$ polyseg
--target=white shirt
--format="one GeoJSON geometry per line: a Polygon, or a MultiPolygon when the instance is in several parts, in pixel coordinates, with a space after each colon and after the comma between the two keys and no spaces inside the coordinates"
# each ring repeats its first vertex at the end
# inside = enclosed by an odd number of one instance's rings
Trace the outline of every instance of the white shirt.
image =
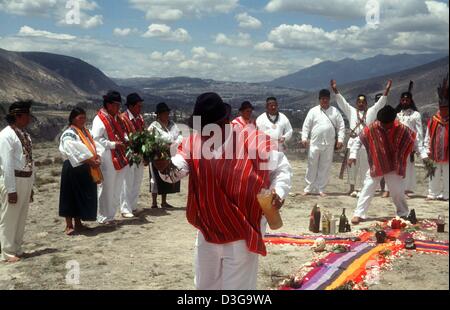
{"type": "Polygon", "coordinates": [[[169,124],[168,128],[163,128],[163,127],[157,120],[150,125],[148,129],[151,133],[151,131],[155,130],[158,135],[164,140],[168,143],[172,145],[172,147],[177,147],[182,143],[183,139],[181,132],[178,127],[174,122],[170,121],[169,124]]]}
{"type": "MultiPolygon", "coordinates": [[[[71,164],[74,168],[82,165],[84,161],[93,157],[92,153],[89,149],[81,140],[77,133],[73,129],[69,128],[62,134],[60,141],[59,150],[65,160],[69,160],[71,164]]],[[[95,145],[97,153],[103,152],[103,147],[96,141],[95,145]]]]}
{"type": "Polygon", "coordinates": [[[325,111],[320,106],[316,106],[309,111],[304,123],[302,131],[302,141],[310,140],[310,144],[314,146],[334,146],[335,144],[336,130],[338,137],[338,142],[344,143],[345,135],[345,125],[342,116],[336,108],[331,106],[325,111]]]}
{"type": "Polygon", "coordinates": [[[105,151],[113,149],[115,149],[116,145],[116,142],[114,142],[110,141],[107,133],[106,128],[103,122],[98,115],[94,118],[91,132],[92,132],[93,139],[97,142],[103,147],[99,155],[102,157],[105,151]]]}
{"type": "MultiPolygon", "coordinates": [[[[269,136],[274,140],[279,140],[284,137],[286,143],[292,138],[293,130],[291,124],[289,120],[283,113],[279,113],[279,119],[275,124],[269,120],[266,112],[257,118],[256,123],[257,128],[264,133],[269,136]]],[[[273,122],[277,116],[273,116],[273,122]]]]}
{"type": "MultiPolygon", "coordinates": [[[[27,166],[26,157],[23,152],[22,144],[14,130],[9,126],[8,126],[0,132],[0,178],[3,178],[5,187],[8,193],[16,193],[15,170],[22,171],[32,171],[34,167],[34,163],[31,168],[27,166]]],[[[34,173],[32,177],[34,178],[34,173]]]]}
{"type": "Polygon", "coordinates": [[[419,147],[422,148],[423,146],[423,128],[421,114],[418,112],[411,109],[406,109],[408,110],[404,110],[400,111],[397,115],[397,118],[400,122],[401,123],[405,125],[412,130],[417,133],[417,139],[416,137],[419,147]]]}
{"type": "MultiPolygon", "coordinates": [[[[386,105],[387,101],[387,97],[383,96],[371,107],[367,111],[365,119],[363,124],[359,124],[359,119],[364,118],[364,111],[361,111],[354,107],[349,104],[343,96],[340,93],[336,95],[336,100],[339,107],[346,116],[349,121],[350,129],[353,130],[356,135],[360,134],[365,126],[369,126],[371,124],[376,121],[378,112],[386,105]]],[[[350,138],[347,147],[351,149],[356,138],[350,138]]]]}

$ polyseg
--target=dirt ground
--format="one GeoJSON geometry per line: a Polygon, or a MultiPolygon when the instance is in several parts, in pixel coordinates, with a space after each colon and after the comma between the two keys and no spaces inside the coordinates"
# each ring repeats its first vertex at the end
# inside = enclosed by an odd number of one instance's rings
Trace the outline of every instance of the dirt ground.
{"type": "MultiPolygon", "coordinates": [[[[0,289],[112,289],[189,290],[194,289],[194,243],[197,231],[187,222],[185,215],[187,180],[182,182],[182,193],[169,196],[169,202],[178,208],[172,210],[150,209],[149,178],[147,171],[143,183],[139,206],[143,211],[138,219],[121,220],[115,228],[100,227],[95,223],[88,223],[94,230],[85,235],[69,237],[64,235],[64,220],[58,217],[59,185],[61,166],[56,144],[47,143],[36,146],[35,157],[41,164],[37,171],[35,202],[31,206],[27,222],[24,249],[32,256],[16,264],[0,263],[0,289]],[[81,273],[79,285],[66,284],[67,263],[72,261],[79,263],[81,273]]],[[[335,162],[329,187],[330,196],[326,198],[312,197],[305,198],[299,195],[303,191],[306,162],[295,156],[290,156],[294,172],[293,190],[282,211],[284,226],[279,232],[295,234],[307,233],[309,214],[313,205],[318,203],[330,210],[335,215],[339,215],[345,207],[349,216],[356,205],[356,199],[340,194],[348,190],[345,181],[337,179],[340,165],[335,162]]],[[[380,281],[369,288],[378,290],[417,289],[449,290],[449,256],[414,254],[412,256],[396,260],[392,271],[383,272],[380,281]]],[[[312,260],[314,254],[309,247],[268,245],[268,257],[261,257],[258,276],[258,289],[274,289],[281,280],[293,273],[302,265],[312,260]]],[[[449,204],[445,202],[427,202],[424,196],[418,196],[408,201],[410,208],[415,208],[419,219],[435,219],[442,214],[447,216],[447,232],[449,204]]],[[[368,214],[374,219],[394,217],[394,206],[390,200],[376,197],[368,214]]],[[[419,169],[417,194],[425,195],[424,170],[419,169]]],[[[435,233],[437,239],[448,240],[448,233],[440,234],[435,233]]],[[[373,220],[360,225],[364,227],[373,224],[373,220]]]]}

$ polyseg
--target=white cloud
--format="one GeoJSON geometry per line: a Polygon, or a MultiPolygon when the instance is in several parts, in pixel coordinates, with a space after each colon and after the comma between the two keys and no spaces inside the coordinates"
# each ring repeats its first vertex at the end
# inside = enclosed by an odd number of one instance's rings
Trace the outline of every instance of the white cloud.
{"type": "Polygon", "coordinates": [[[103,16],[101,15],[94,15],[96,16],[89,17],[82,20],[81,25],[83,28],[88,29],[97,27],[103,24],[103,16]]]}
{"type": "Polygon", "coordinates": [[[134,33],[136,33],[139,31],[135,28],[131,29],[132,28],[116,28],[113,30],[113,34],[116,36],[126,36],[130,35],[134,33]]]}
{"type": "Polygon", "coordinates": [[[223,33],[220,33],[216,35],[215,39],[215,43],[221,45],[233,46],[238,47],[247,47],[252,45],[252,41],[250,35],[246,33],[240,33],[236,36],[230,36],[230,37],[223,33]]]}
{"type": "Polygon", "coordinates": [[[273,43],[272,42],[264,41],[266,42],[262,42],[255,45],[255,49],[259,51],[268,52],[276,51],[277,49],[273,43]]]}
{"type": "MultiPolygon", "coordinates": [[[[268,41],[274,44],[275,48],[280,48],[307,51],[312,51],[322,58],[332,58],[340,54],[344,56],[355,55],[360,58],[366,55],[370,56],[377,53],[386,53],[391,54],[405,52],[448,52],[448,46],[449,34],[448,28],[449,24],[448,4],[434,1],[427,1],[424,11],[420,10],[413,15],[402,17],[383,19],[377,28],[372,28],[368,26],[352,26],[331,31],[305,24],[281,25],[271,30],[268,36],[268,41]]],[[[391,5],[401,6],[399,2],[393,0],[391,5]]]]}
{"type": "Polygon", "coordinates": [[[76,36],[71,36],[73,35],[54,33],[50,32],[41,30],[37,30],[32,28],[28,26],[22,26],[18,34],[19,36],[26,37],[42,37],[55,40],[71,40],[76,39],[76,36]]]}
{"type": "Polygon", "coordinates": [[[178,20],[186,16],[200,16],[213,13],[228,13],[235,9],[238,4],[238,0],[164,0],[166,1],[158,0],[129,0],[132,7],[144,12],[147,19],[164,21],[168,22],[178,20]]]}
{"type": "Polygon", "coordinates": [[[193,47],[191,51],[192,54],[194,59],[209,59],[216,60],[221,58],[222,57],[218,54],[213,52],[208,52],[206,48],[204,47],[193,47]]]}
{"type": "Polygon", "coordinates": [[[151,59],[154,60],[170,62],[180,62],[185,60],[186,58],[184,54],[179,50],[177,49],[178,50],[174,50],[163,53],[156,51],[151,54],[151,59]]]}
{"type": "Polygon", "coordinates": [[[159,38],[163,40],[173,41],[180,42],[186,42],[192,40],[189,34],[184,28],[179,28],[173,31],[170,26],[163,24],[151,24],[148,28],[147,32],[143,34],[143,37],[148,38],[159,38]]]}
{"type": "Polygon", "coordinates": [[[290,11],[299,11],[305,13],[321,15],[327,16],[352,17],[364,16],[365,14],[364,10],[367,0],[317,0],[313,1],[305,0],[272,0],[266,5],[265,9],[269,12],[290,11]]]}
{"type": "MultiPolygon", "coordinates": [[[[74,7],[66,8],[66,4],[70,4],[69,0],[0,0],[0,11],[3,11],[9,14],[24,16],[39,16],[53,19],[61,26],[69,26],[69,25],[66,21],[66,14],[74,7]]],[[[92,15],[87,13],[100,9],[100,8],[95,1],[83,0],[77,0],[77,4],[79,5],[80,20],[80,24],[70,24],[70,26],[77,26],[87,29],[97,27],[103,24],[103,15],[92,15]]]]}
{"type": "Polygon", "coordinates": [[[247,13],[243,13],[236,15],[236,19],[239,23],[239,27],[244,28],[253,29],[257,29],[261,27],[262,25],[261,21],[256,18],[251,16],[247,13]]]}

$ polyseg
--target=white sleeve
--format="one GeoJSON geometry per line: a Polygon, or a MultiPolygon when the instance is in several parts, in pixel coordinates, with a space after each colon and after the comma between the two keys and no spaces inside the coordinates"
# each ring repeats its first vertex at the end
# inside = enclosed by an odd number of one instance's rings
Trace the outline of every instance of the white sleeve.
{"type": "Polygon", "coordinates": [[[343,96],[343,95],[339,93],[339,94],[336,95],[336,101],[338,106],[350,121],[351,118],[352,110],[354,109],[346,100],[343,96]]]}
{"type": "Polygon", "coordinates": [[[313,118],[313,110],[310,110],[308,113],[303,125],[302,132],[302,141],[307,141],[310,135],[310,132],[312,128],[313,118]]]}
{"type": "Polygon", "coordinates": [[[292,138],[293,132],[292,126],[288,118],[285,115],[285,123],[286,121],[285,128],[285,132],[283,136],[282,136],[285,140],[287,142],[292,138]]]}
{"type": "Polygon", "coordinates": [[[85,161],[93,157],[93,155],[87,147],[82,142],[75,139],[71,137],[62,135],[60,146],[60,151],[65,155],[66,155],[73,167],[79,166],[81,164],[85,161]]]}
{"type": "Polygon", "coordinates": [[[160,171],[159,173],[162,180],[168,183],[176,183],[185,177],[189,174],[189,166],[187,162],[183,157],[182,155],[178,154],[171,158],[173,165],[174,165],[178,168],[178,172],[177,170],[173,175],[169,176],[170,175],[162,174],[160,171]]]}
{"type": "Polygon", "coordinates": [[[387,96],[382,96],[374,105],[374,106],[370,108],[377,114],[382,108],[384,108],[387,103],[387,96]]]}
{"type": "Polygon", "coordinates": [[[172,129],[172,132],[177,135],[175,140],[174,143],[177,147],[182,143],[183,139],[183,137],[177,125],[175,123],[172,129]]]}
{"type": "Polygon", "coordinates": [[[94,119],[91,132],[93,137],[95,141],[102,145],[105,150],[115,149],[116,142],[111,142],[109,139],[105,138],[106,133],[106,129],[103,123],[99,117],[98,116],[94,118],[94,119]]]}
{"type": "Polygon", "coordinates": [[[262,115],[257,118],[256,123],[257,129],[263,132],[267,131],[266,130],[264,123],[264,120],[263,115],[262,115]]]}
{"type": "Polygon", "coordinates": [[[427,127],[426,133],[423,144],[424,152],[425,150],[428,154],[430,147],[430,134],[428,126],[427,127]]]}
{"type": "Polygon", "coordinates": [[[14,167],[13,159],[14,151],[13,147],[12,147],[10,139],[4,137],[0,139],[0,163],[3,167],[3,171],[4,183],[7,193],[16,193],[16,187],[14,167]]]}
{"type": "Polygon", "coordinates": [[[423,130],[422,117],[420,113],[416,113],[416,125],[417,139],[419,146],[419,147],[423,147],[423,130]]]}
{"type": "Polygon", "coordinates": [[[338,142],[339,142],[343,143],[345,139],[345,123],[342,116],[336,108],[337,116],[338,134],[338,142]]]}
{"type": "Polygon", "coordinates": [[[271,151],[269,154],[269,161],[271,189],[275,189],[276,192],[281,199],[285,199],[288,195],[291,189],[292,179],[292,168],[287,158],[284,153],[277,151],[271,151]]]}
{"type": "Polygon", "coordinates": [[[362,143],[359,137],[357,137],[354,141],[352,146],[350,150],[349,160],[350,159],[357,159],[357,157],[358,153],[362,146],[362,143]]]}

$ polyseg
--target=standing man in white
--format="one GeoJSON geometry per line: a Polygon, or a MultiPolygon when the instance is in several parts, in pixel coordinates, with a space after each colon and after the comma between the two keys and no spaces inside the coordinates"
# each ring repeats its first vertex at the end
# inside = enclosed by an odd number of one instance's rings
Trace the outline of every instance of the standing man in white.
{"type": "Polygon", "coordinates": [[[102,145],[105,150],[100,154],[101,158],[101,168],[104,178],[103,182],[98,188],[98,194],[99,200],[97,221],[101,224],[110,224],[114,223],[114,219],[120,203],[120,196],[125,176],[129,168],[128,161],[125,155],[126,143],[127,143],[126,128],[120,117],[119,113],[122,100],[120,93],[113,91],[109,91],[104,97],[103,107],[98,113],[93,122],[92,135],[95,141],[102,145]]]}
{"type": "Polygon", "coordinates": [[[25,130],[31,120],[30,110],[31,102],[16,102],[11,105],[6,120],[8,124],[0,133],[0,232],[1,260],[11,263],[19,261],[24,254],[22,247],[26,221],[30,202],[33,200],[33,193],[32,189],[34,181],[34,164],[32,154],[32,144],[30,136],[25,130]]]}
{"type": "MultiPolygon", "coordinates": [[[[423,149],[423,131],[422,118],[414,102],[412,93],[409,91],[405,92],[401,95],[400,104],[396,107],[397,114],[397,118],[401,123],[405,125],[416,133],[416,137],[419,150],[423,149]]],[[[409,195],[415,191],[416,183],[416,174],[414,158],[414,153],[413,153],[407,163],[407,167],[405,181],[405,194],[409,195]]],[[[409,87],[412,89],[412,86],[409,87]]]]}
{"type": "Polygon", "coordinates": [[[322,89],[319,94],[320,104],[310,110],[304,122],[302,133],[302,144],[306,149],[309,145],[308,166],[305,179],[307,185],[304,191],[304,196],[314,193],[319,193],[322,198],[326,196],[325,190],[328,183],[333,158],[334,150],[342,148],[345,136],[345,125],[342,116],[338,110],[330,105],[330,91],[326,89],[322,89]]]}
{"type": "MultiPolygon", "coordinates": [[[[120,199],[121,213],[123,218],[133,218],[137,213],[139,196],[144,173],[144,164],[142,161],[139,165],[135,163],[129,168],[124,180],[120,199]]],[[[146,130],[144,120],[141,114],[143,104],[143,100],[137,93],[133,93],[127,96],[127,103],[126,101],[127,110],[120,116],[126,126],[128,135],[146,130]]]]}
{"type": "Polygon", "coordinates": [[[361,148],[363,144],[367,152],[370,169],[367,174],[352,220],[352,223],[356,225],[367,218],[367,212],[381,178],[383,177],[391,190],[392,198],[394,204],[396,208],[396,212],[399,217],[407,217],[409,212],[404,193],[405,184],[404,179],[406,172],[407,162],[412,151],[416,150],[424,161],[428,158],[427,154],[421,149],[419,150],[416,138],[416,133],[396,120],[396,110],[392,107],[387,105],[377,113],[377,121],[364,128],[360,135],[352,147],[348,163],[351,165],[355,164],[358,152],[361,148]]]}
{"type": "MultiPolygon", "coordinates": [[[[356,107],[351,106],[344,97],[338,90],[336,80],[331,80],[331,86],[336,96],[336,101],[338,106],[348,119],[350,127],[350,137],[348,141],[347,149],[350,150],[364,127],[365,127],[376,121],[377,113],[387,104],[387,97],[392,86],[392,80],[388,81],[384,94],[372,107],[368,107],[367,97],[364,95],[359,95],[356,102],[356,107]]],[[[357,197],[357,193],[355,189],[358,180],[362,184],[369,169],[369,165],[365,148],[362,146],[357,155],[356,165],[348,168],[350,189],[349,195],[353,197],[357,197]]]]}
{"type": "Polygon", "coordinates": [[[258,117],[256,121],[256,125],[259,130],[270,136],[272,140],[278,142],[279,148],[280,151],[284,151],[286,148],[285,144],[292,138],[293,130],[290,122],[288,118],[283,113],[279,112],[279,106],[276,97],[269,97],[266,101],[266,112],[258,117]]]}
{"type": "Polygon", "coordinates": [[[439,96],[439,111],[429,120],[424,143],[424,148],[428,153],[431,160],[435,163],[436,167],[435,175],[430,179],[427,200],[438,200],[449,201],[449,109],[448,76],[440,86],[438,90],[439,96]]]}

